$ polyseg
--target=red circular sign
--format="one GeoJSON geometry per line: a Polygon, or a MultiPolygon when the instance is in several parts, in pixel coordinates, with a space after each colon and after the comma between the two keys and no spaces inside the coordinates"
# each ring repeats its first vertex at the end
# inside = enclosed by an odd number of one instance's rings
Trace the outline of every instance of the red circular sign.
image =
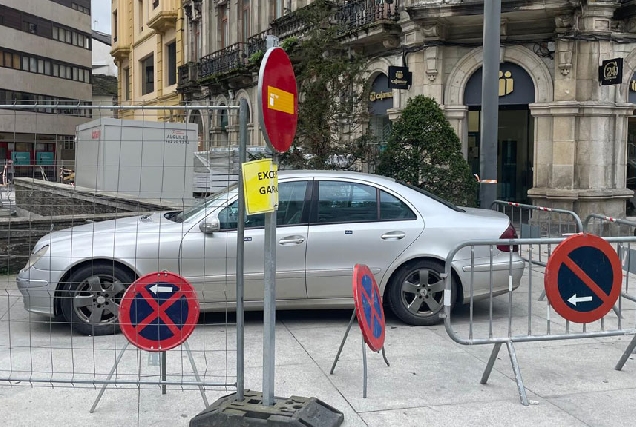
{"type": "Polygon", "coordinates": [[[129,342],[141,349],[154,352],[169,350],[185,342],[194,330],[199,316],[200,311],[196,293],[193,287],[181,276],[168,272],[157,272],[143,276],[136,281],[127,289],[122,298],[119,310],[119,321],[121,330],[129,342]]]}
{"type": "Polygon", "coordinates": [[[369,348],[375,352],[380,351],[384,345],[385,337],[385,318],[382,305],[381,295],[373,274],[366,265],[356,264],[353,271],[353,295],[358,322],[362,332],[363,337],[369,348]]]}
{"type": "Polygon", "coordinates": [[[280,153],[285,152],[290,148],[296,133],[298,113],[298,99],[296,79],[290,59],[284,50],[279,47],[273,47],[267,51],[261,63],[259,74],[258,93],[258,102],[261,108],[260,122],[262,132],[268,145],[274,150],[280,153]]]}
{"type": "Polygon", "coordinates": [[[581,233],[568,237],[556,247],[546,265],[544,281],[546,294],[549,302],[558,314],[564,318],[576,323],[589,323],[599,320],[611,310],[620,295],[622,284],[622,272],[620,260],[616,252],[610,244],[599,236],[581,233]]]}

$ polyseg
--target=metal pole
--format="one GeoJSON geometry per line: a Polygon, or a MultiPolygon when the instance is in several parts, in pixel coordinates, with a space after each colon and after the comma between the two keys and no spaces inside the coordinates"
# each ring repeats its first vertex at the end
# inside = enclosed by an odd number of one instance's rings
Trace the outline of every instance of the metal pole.
{"type": "MultiPolygon", "coordinates": [[[[264,267],[264,323],[263,352],[263,405],[268,406],[274,405],[275,356],[275,335],[276,311],[276,209],[273,212],[265,214],[264,234],[265,242],[264,267]]],[[[277,154],[273,153],[272,158],[273,165],[277,167],[278,161],[277,154]]]]}
{"type": "Polygon", "coordinates": [[[167,369],[166,367],[167,355],[165,351],[161,353],[161,379],[163,383],[161,386],[162,394],[163,395],[167,394],[166,393],[166,386],[165,382],[167,379],[167,369]]]}
{"type": "Polygon", "coordinates": [[[498,135],[499,73],[501,0],[485,0],[484,5],[483,40],[483,66],[482,89],[481,134],[480,165],[480,180],[496,180],[494,181],[480,183],[480,206],[487,209],[497,197],[497,153],[498,135]]]}
{"type": "Polygon", "coordinates": [[[244,400],[244,299],[244,222],[242,219],[245,218],[245,202],[243,188],[242,164],[246,162],[247,130],[247,102],[244,98],[240,100],[239,121],[239,171],[238,184],[239,188],[238,209],[238,216],[241,220],[238,221],[237,230],[237,247],[236,270],[236,299],[237,303],[236,312],[237,336],[237,398],[240,402],[244,400]]]}

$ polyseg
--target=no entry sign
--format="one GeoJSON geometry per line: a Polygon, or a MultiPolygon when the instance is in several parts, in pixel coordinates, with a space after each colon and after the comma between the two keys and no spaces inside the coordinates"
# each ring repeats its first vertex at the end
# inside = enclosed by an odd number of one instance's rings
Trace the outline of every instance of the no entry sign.
{"type": "Polygon", "coordinates": [[[123,295],[119,311],[120,327],[125,337],[134,345],[141,349],[148,351],[165,351],[184,343],[194,330],[197,322],[200,310],[195,290],[183,277],[167,272],[157,272],[141,277],[130,286],[123,295]]]}
{"type": "Polygon", "coordinates": [[[546,295],[553,308],[564,318],[576,323],[589,323],[601,319],[615,304],[620,294],[622,283],[622,272],[620,260],[617,254],[610,244],[598,236],[587,234],[578,234],[569,237],[559,244],[547,262],[544,279],[546,295]]]}
{"type": "Polygon", "coordinates": [[[359,325],[361,329],[364,340],[372,351],[377,352],[381,350],[384,344],[385,336],[385,319],[382,306],[381,295],[373,274],[367,265],[355,264],[353,274],[353,296],[359,325]]]}
{"type": "Polygon", "coordinates": [[[258,93],[258,103],[261,107],[260,124],[265,139],[270,148],[280,153],[285,152],[291,147],[296,131],[298,114],[298,98],[296,80],[291,62],[285,51],[279,47],[273,47],[267,51],[261,63],[259,74],[258,93]]]}

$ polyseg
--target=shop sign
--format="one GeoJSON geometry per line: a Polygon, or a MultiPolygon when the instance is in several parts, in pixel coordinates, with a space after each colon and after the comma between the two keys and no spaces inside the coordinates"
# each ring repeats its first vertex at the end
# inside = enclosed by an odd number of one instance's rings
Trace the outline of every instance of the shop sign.
{"type": "Polygon", "coordinates": [[[408,89],[412,82],[412,73],[408,69],[408,67],[389,66],[388,70],[389,88],[396,89],[408,89]]]}
{"type": "Polygon", "coordinates": [[[614,59],[602,61],[602,65],[598,69],[598,75],[599,81],[601,85],[613,85],[622,83],[623,65],[623,58],[614,58],[614,59]]]}

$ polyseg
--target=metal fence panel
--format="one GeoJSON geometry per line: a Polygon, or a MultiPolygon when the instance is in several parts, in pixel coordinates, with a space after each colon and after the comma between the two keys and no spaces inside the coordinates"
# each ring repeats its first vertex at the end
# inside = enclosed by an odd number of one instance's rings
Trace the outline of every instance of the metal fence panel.
{"type": "MultiPolygon", "coordinates": [[[[625,297],[625,290],[634,277],[627,273],[622,279],[623,292],[613,310],[598,321],[587,324],[573,323],[561,317],[550,305],[549,301],[535,298],[540,292],[543,297],[545,267],[535,262],[542,245],[551,245],[555,247],[566,238],[537,238],[484,241],[467,241],[457,246],[447,257],[445,271],[444,320],[447,333],[456,342],[463,345],[494,345],[482,379],[482,384],[486,383],[502,344],[507,346],[518,387],[521,401],[525,405],[529,405],[516,355],[514,343],[609,337],[636,334],[634,313],[636,306],[633,301],[625,297]],[[469,310],[456,314],[451,311],[451,295],[455,255],[466,248],[471,250],[470,264],[466,267],[470,270],[469,279],[463,284],[465,299],[469,310]],[[499,253],[497,245],[510,247],[507,271],[494,271],[492,267],[493,256],[499,253]],[[476,289],[476,283],[482,282],[475,271],[476,262],[491,265],[489,271],[480,274],[488,274],[488,289],[476,289]],[[490,250],[490,260],[478,259],[474,256],[477,248],[482,251],[484,247],[490,250]],[[496,287],[504,282],[509,285],[505,296],[497,297],[501,290],[496,287]],[[518,259],[524,259],[525,266],[521,277],[518,273],[518,259]],[[533,318],[533,313],[544,313],[540,322],[533,318]],[[513,246],[518,246],[518,253],[513,253],[513,246]]],[[[615,237],[605,239],[611,244],[619,248],[636,244],[636,237],[615,237]]],[[[615,368],[620,370],[636,347],[636,338],[634,336],[615,368]]]]}
{"type": "Polygon", "coordinates": [[[151,389],[192,391],[202,396],[206,406],[209,391],[226,393],[243,384],[242,359],[244,332],[241,304],[238,318],[236,298],[237,232],[228,232],[226,239],[215,238],[216,247],[208,244],[196,221],[214,210],[227,209],[228,216],[233,213],[237,191],[220,191],[238,183],[237,156],[239,144],[248,140],[246,106],[162,106],[0,105],[0,121],[12,128],[10,152],[0,157],[0,256],[0,384],[101,389],[94,404],[110,389],[151,389]],[[163,354],[147,352],[130,345],[123,335],[115,333],[110,322],[116,321],[123,290],[141,275],[163,270],[182,275],[197,288],[199,301],[206,312],[185,344],[163,354]],[[50,136],[47,126],[60,114],[72,119],[72,133],[50,136]],[[26,121],[31,121],[30,133],[19,131],[26,121]],[[91,127],[84,124],[93,117],[102,120],[91,127]],[[72,147],[81,155],[68,159],[72,147]],[[109,112],[116,117],[102,117],[109,112]]]}

